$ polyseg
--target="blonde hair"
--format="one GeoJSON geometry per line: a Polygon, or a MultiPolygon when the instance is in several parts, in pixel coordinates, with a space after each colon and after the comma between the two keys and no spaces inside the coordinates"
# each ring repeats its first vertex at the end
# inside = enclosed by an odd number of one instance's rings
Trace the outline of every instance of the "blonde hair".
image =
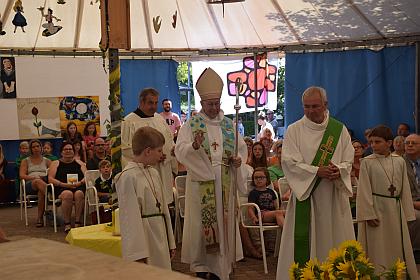
{"type": "Polygon", "coordinates": [[[165,143],[165,139],[162,133],[161,133],[157,130],[151,127],[147,126],[146,127],[142,127],[137,130],[134,134],[132,141],[132,146],[133,154],[136,155],[140,155],[146,148],[150,148],[154,149],[160,147],[162,147],[165,143]]]}

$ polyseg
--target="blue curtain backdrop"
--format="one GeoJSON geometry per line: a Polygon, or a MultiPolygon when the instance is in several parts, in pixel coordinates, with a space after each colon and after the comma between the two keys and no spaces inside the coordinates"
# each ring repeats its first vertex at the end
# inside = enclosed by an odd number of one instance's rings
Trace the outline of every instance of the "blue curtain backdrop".
{"type": "Polygon", "coordinates": [[[303,113],[301,98],[303,91],[308,87],[314,85],[323,87],[327,90],[330,114],[345,123],[347,127],[353,130],[357,138],[364,140],[363,131],[367,128],[382,124],[389,126],[395,133],[398,123],[404,122],[409,124],[413,133],[414,129],[414,114],[415,104],[414,100],[415,74],[415,46],[387,48],[377,52],[368,50],[298,54],[286,54],[285,97],[285,121],[287,126],[302,117],[303,113]]]}
{"type": "Polygon", "coordinates": [[[152,87],[158,90],[160,94],[159,101],[158,112],[162,112],[161,100],[167,98],[172,101],[173,112],[180,114],[180,96],[178,90],[178,85],[176,77],[178,62],[171,60],[158,60],[154,59],[148,60],[130,60],[124,59],[120,61],[121,81],[121,100],[124,111],[124,116],[135,110],[138,106],[139,102],[138,97],[139,92],[144,88],[148,87],[152,87]]]}

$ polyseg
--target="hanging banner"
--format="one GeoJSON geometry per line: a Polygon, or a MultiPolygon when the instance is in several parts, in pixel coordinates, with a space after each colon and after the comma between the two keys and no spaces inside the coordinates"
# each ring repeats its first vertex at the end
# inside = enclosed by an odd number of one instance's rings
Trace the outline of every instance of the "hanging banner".
{"type": "MultiPolygon", "coordinates": [[[[216,59],[204,61],[191,62],[192,66],[192,73],[194,85],[200,75],[207,67],[211,67],[222,79],[224,83],[221,100],[221,108],[225,114],[235,114],[234,106],[236,102],[235,81],[237,77],[241,78],[244,84],[240,97],[241,113],[245,112],[254,111],[255,102],[258,102],[258,106],[260,110],[264,109],[277,110],[277,72],[279,59],[277,54],[270,54],[262,53],[257,56],[257,97],[255,98],[254,90],[255,86],[255,77],[254,56],[245,57],[241,60],[237,59],[228,59],[218,60],[216,59]]],[[[200,98],[194,86],[195,109],[201,110],[200,98]]]]}

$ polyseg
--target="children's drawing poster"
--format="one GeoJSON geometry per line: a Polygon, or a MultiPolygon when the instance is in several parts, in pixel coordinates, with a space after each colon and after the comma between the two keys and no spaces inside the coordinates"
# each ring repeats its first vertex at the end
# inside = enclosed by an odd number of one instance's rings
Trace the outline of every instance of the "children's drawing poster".
{"type": "Polygon", "coordinates": [[[99,96],[68,96],[60,98],[59,106],[60,124],[61,133],[65,133],[68,122],[74,122],[77,127],[77,131],[83,135],[83,131],[86,123],[92,121],[96,124],[99,136],[101,132],[98,130],[100,126],[99,101],[99,96]]]}
{"type": "Polygon", "coordinates": [[[60,130],[59,107],[60,98],[17,98],[17,106],[19,129],[19,135],[20,139],[48,138],[59,137],[60,135],[60,130]]]}

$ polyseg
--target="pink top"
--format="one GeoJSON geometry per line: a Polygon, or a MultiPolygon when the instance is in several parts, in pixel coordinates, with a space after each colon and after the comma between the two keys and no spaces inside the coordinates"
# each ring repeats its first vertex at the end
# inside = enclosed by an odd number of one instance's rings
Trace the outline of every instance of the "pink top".
{"type": "Polygon", "coordinates": [[[181,125],[180,119],[178,115],[176,113],[170,112],[161,112],[160,114],[165,120],[171,130],[171,131],[173,135],[181,125]]]}
{"type": "Polygon", "coordinates": [[[83,136],[83,141],[84,141],[86,145],[86,149],[93,149],[94,144],[95,140],[100,136],[93,136],[89,135],[87,136],[83,136]]]}

